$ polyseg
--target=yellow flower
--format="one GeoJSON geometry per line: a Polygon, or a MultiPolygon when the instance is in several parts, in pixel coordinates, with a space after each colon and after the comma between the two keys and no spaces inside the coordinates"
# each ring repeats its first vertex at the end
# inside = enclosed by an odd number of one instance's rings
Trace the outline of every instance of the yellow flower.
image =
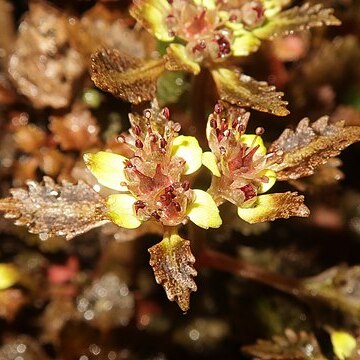
{"type": "Polygon", "coordinates": [[[264,130],[259,128],[257,134],[244,134],[248,117],[247,113],[233,113],[220,103],[215,106],[214,112],[209,118],[207,129],[207,136],[211,150],[202,154],[202,163],[213,173],[213,179],[209,191],[219,205],[226,200],[235,204],[238,208],[238,215],[245,221],[252,223],[257,219],[266,217],[267,213],[271,210],[272,195],[258,195],[268,191],[276,183],[276,173],[272,170],[267,168],[266,148],[260,135],[264,130]]]}
{"type": "MultiPolygon", "coordinates": [[[[146,110],[148,121],[147,128],[142,130],[138,124],[133,124],[131,133],[135,139],[130,140],[136,145],[127,144],[135,151],[135,156],[129,159],[124,156],[105,151],[84,154],[84,160],[88,168],[101,184],[120,193],[110,195],[107,200],[108,214],[109,218],[119,226],[131,229],[139,227],[143,221],[154,219],[161,222],[166,226],[176,226],[190,220],[202,228],[219,227],[222,223],[217,206],[209,194],[199,189],[191,189],[188,181],[182,179],[183,175],[189,175],[198,170],[202,164],[202,151],[195,137],[178,135],[179,125],[165,119],[165,125],[152,117],[150,110],[146,110]]],[[[130,117],[132,122],[137,117],[130,117]]],[[[161,117],[157,111],[156,117],[161,117]]]]}

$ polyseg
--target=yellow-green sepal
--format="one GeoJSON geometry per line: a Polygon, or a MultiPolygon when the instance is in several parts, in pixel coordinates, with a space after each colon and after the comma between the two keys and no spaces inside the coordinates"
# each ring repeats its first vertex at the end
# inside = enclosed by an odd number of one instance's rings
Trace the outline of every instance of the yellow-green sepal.
{"type": "Polygon", "coordinates": [[[185,46],[181,44],[170,44],[167,49],[166,61],[165,66],[167,70],[174,71],[185,71],[196,75],[200,73],[201,69],[200,65],[196,62],[191,59],[188,54],[185,46]]]}
{"type": "Polygon", "coordinates": [[[125,166],[124,162],[128,159],[121,155],[109,152],[102,151],[95,153],[87,153],[83,156],[85,163],[87,167],[96,178],[100,184],[114,190],[121,191],[128,191],[127,187],[121,184],[127,181],[123,170],[125,166]]]}
{"type": "Polygon", "coordinates": [[[155,36],[158,40],[167,42],[171,41],[175,38],[169,34],[169,30],[166,23],[166,16],[170,13],[171,7],[167,0],[134,0],[133,4],[130,8],[130,14],[147,30],[155,36]]]}
{"type": "Polygon", "coordinates": [[[241,136],[241,142],[245,144],[246,146],[254,148],[256,146],[258,146],[258,148],[256,152],[257,155],[265,155],[267,151],[262,139],[260,136],[253,134],[247,134],[241,136]]]}
{"type": "Polygon", "coordinates": [[[255,36],[250,32],[246,32],[239,36],[235,36],[231,46],[231,48],[233,56],[246,56],[253,52],[257,51],[261,44],[261,41],[255,36]]]}
{"type": "Polygon", "coordinates": [[[258,188],[257,192],[260,194],[264,193],[271,189],[274,184],[275,184],[276,180],[276,174],[273,170],[267,169],[265,169],[258,174],[260,177],[265,176],[268,178],[268,182],[261,182],[260,186],[258,188]]]}
{"type": "Polygon", "coordinates": [[[208,152],[204,152],[202,155],[202,164],[210,170],[214,176],[220,177],[221,175],[217,163],[217,159],[215,155],[210,151],[208,152]]]}
{"type": "Polygon", "coordinates": [[[20,279],[20,274],[18,270],[14,265],[2,263],[1,265],[0,263],[0,290],[4,290],[16,284],[20,279]]]}
{"type": "Polygon", "coordinates": [[[210,194],[202,190],[194,189],[193,192],[194,197],[194,201],[189,205],[187,211],[187,215],[191,221],[195,223],[198,226],[205,229],[212,228],[217,228],[221,226],[222,220],[219,214],[219,210],[210,194]]]}
{"type": "Polygon", "coordinates": [[[172,156],[183,158],[186,162],[185,171],[184,175],[192,174],[200,168],[202,164],[202,150],[196,138],[192,136],[188,136],[180,135],[173,140],[172,147],[172,156]]]}
{"type": "Polygon", "coordinates": [[[141,221],[137,218],[134,206],[135,202],[137,201],[135,197],[130,194],[115,194],[109,196],[106,201],[108,212],[107,214],[111,221],[117,225],[124,228],[131,229],[135,229],[141,225],[141,221]]]}
{"type": "Polygon", "coordinates": [[[210,10],[215,9],[216,7],[216,1],[214,0],[193,0],[196,5],[205,7],[206,8],[210,10]]]}
{"type": "Polygon", "coordinates": [[[339,359],[341,360],[345,360],[349,358],[351,356],[357,345],[357,341],[356,340],[352,335],[347,332],[341,331],[333,331],[331,334],[331,341],[333,346],[334,352],[339,359]]]}

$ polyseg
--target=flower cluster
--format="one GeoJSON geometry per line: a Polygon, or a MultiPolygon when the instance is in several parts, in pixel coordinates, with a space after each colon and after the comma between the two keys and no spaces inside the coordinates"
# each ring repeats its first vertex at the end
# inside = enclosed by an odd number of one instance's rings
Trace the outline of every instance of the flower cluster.
{"type": "Polygon", "coordinates": [[[118,137],[131,151],[133,155],[129,158],[109,152],[88,153],[83,156],[89,169],[102,185],[122,193],[110,195],[107,200],[108,216],[114,223],[126,228],[137,228],[142,222],[152,219],[160,222],[165,226],[173,227],[186,223],[189,219],[199,226],[205,228],[213,227],[217,229],[221,224],[221,220],[217,206],[210,195],[204,191],[190,188],[190,183],[184,176],[194,173],[201,165],[202,151],[195,137],[178,135],[181,125],[170,120],[170,113],[168,107],[160,110],[154,101],[152,108],[145,110],[143,116],[130,114],[131,129],[128,134],[118,137]]]}
{"type": "Polygon", "coordinates": [[[240,108],[229,106],[222,102],[215,105],[214,111],[209,117],[207,129],[207,136],[211,152],[205,152],[203,155],[203,164],[213,173],[212,183],[209,191],[218,205],[226,201],[233,203],[238,207],[239,216],[242,217],[242,209],[246,208],[248,209],[252,208],[259,195],[269,190],[274,184],[276,180],[276,173],[270,169],[273,158],[273,154],[268,154],[261,137],[264,131],[264,128],[256,128],[256,134],[244,134],[250,114],[240,108]]]}

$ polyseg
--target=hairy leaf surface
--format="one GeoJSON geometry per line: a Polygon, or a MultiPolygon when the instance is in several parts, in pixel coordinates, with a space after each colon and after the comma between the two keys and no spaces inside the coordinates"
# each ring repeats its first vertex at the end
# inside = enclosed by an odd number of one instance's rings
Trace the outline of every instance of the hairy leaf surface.
{"type": "Polygon", "coordinates": [[[88,185],[81,181],[75,185],[68,182],[64,182],[60,185],[56,184],[50,177],[44,177],[44,183],[42,184],[32,181],[27,182],[28,190],[17,188],[11,190],[12,197],[6,198],[0,200],[0,212],[4,213],[6,218],[16,219],[14,224],[28,226],[29,232],[42,235],[46,237],[56,235],[65,236],[68,240],[91,229],[101,225],[109,221],[106,216],[106,207],[104,199],[88,185]]]}
{"type": "Polygon", "coordinates": [[[171,236],[165,236],[163,240],[149,249],[150,257],[150,264],[153,268],[157,283],[163,286],[170,301],[176,301],[181,309],[186,312],[189,309],[190,293],[197,290],[197,286],[192,278],[198,274],[193,266],[195,259],[190,248],[190,242],[181,238],[181,237],[176,234],[172,234],[171,236]]]}
{"type": "Polygon", "coordinates": [[[310,213],[308,208],[303,204],[304,198],[303,196],[299,195],[295,192],[288,192],[284,193],[276,193],[257,196],[257,201],[253,207],[245,208],[238,207],[238,213],[239,217],[251,224],[268,221],[272,221],[279,218],[288,218],[292,216],[305,217],[309,216],[310,213]]]}
{"type": "Polygon", "coordinates": [[[264,81],[259,82],[248,76],[240,73],[237,69],[218,68],[211,71],[214,79],[221,99],[233,104],[244,107],[250,107],[256,110],[271,113],[280,116],[286,116],[289,112],[286,108],[287,102],[281,99],[284,93],[277,92],[274,86],[270,86],[264,81]]]}
{"type": "Polygon", "coordinates": [[[299,7],[295,7],[279,13],[270,19],[262,26],[253,30],[254,34],[261,39],[271,39],[277,36],[283,36],[288,35],[295,31],[300,31],[309,29],[313,27],[317,27],[325,25],[340,25],[340,21],[333,15],[334,10],[332,9],[323,8],[322,4],[311,5],[307,3],[299,7]]]}
{"type": "Polygon", "coordinates": [[[307,291],[310,297],[315,297],[324,303],[349,315],[353,324],[360,325],[360,266],[349,267],[345,265],[335,267],[331,268],[314,277],[306,279],[303,282],[304,289],[307,291]]]}
{"type": "Polygon", "coordinates": [[[282,134],[270,147],[269,152],[273,152],[276,154],[283,154],[283,160],[271,166],[272,169],[277,172],[277,180],[283,180],[296,179],[305,176],[312,175],[319,166],[325,164],[329,158],[337,156],[344,149],[351,144],[360,140],[360,127],[354,126],[344,127],[343,122],[338,122],[333,124],[329,124],[328,117],[322,117],[310,125],[310,120],[306,118],[300,121],[295,131],[287,128],[282,134]]]}
{"type": "Polygon", "coordinates": [[[284,336],[275,336],[270,340],[258,340],[255,344],[246,346],[242,348],[243,351],[257,359],[264,360],[305,360],[309,359],[316,360],[323,360],[327,359],[322,354],[320,348],[314,335],[303,331],[296,333],[290,329],[286,329],[284,336]]]}
{"type": "Polygon", "coordinates": [[[103,49],[92,55],[91,74],[92,79],[97,87],[104,91],[110,92],[115,96],[135,104],[150,100],[155,97],[157,81],[159,77],[163,72],[165,68],[163,59],[145,61],[126,55],[115,49],[103,49]]]}

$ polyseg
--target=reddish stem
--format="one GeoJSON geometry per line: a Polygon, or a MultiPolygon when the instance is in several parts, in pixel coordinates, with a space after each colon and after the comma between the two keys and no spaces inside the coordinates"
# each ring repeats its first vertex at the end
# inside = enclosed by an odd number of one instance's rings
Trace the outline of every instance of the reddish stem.
{"type": "Polygon", "coordinates": [[[199,259],[198,264],[203,267],[207,267],[235,274],[245,279],[253,280],[294,296],[298,296],[304,293],[299,280],[281,275],[270,271],[259,268],[253,265],[233,258],[227,255],[208,249],[204,249],[199,259]]]}

